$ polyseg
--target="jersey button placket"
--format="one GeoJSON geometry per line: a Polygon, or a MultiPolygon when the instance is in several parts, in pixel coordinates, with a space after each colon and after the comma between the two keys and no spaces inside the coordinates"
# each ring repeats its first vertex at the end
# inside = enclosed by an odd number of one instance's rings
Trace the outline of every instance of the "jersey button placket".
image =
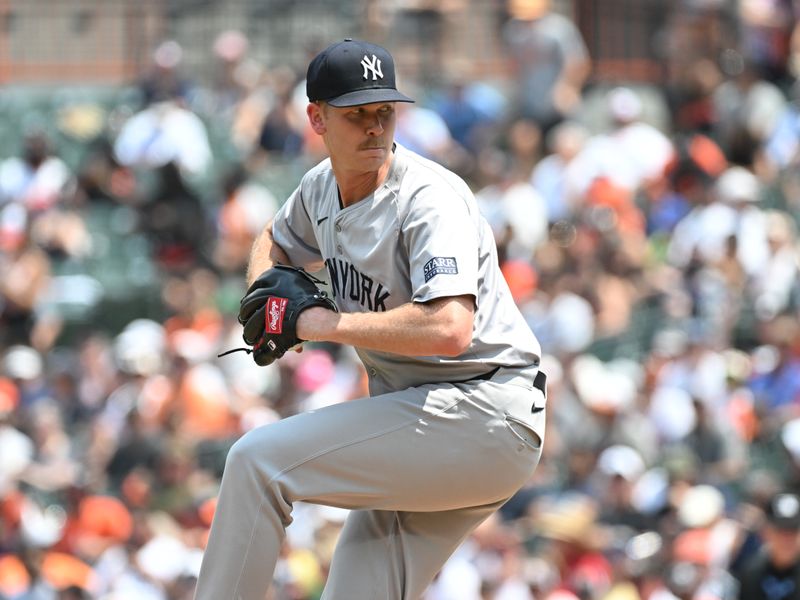
{"type": "MultiPolygon", "coordinates": [[[[337,234],[341,233],[342,229],[341,225],[339,223],[335,223],[334,228],[334,229],[337,234]]],[[[337,253],[342,254],[343,252],[343,248],[341,244],[337,243],[336,248],[337,253]]]]}

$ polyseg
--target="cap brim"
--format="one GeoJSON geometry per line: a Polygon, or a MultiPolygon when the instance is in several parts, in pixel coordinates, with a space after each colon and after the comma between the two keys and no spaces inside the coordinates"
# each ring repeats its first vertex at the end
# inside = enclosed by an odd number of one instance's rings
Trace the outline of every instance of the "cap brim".
{"type": "Polygon", "coordinates": [[[380,89],[373,88],[369,89],[353,91],[325,101],[334,107],[345,107],[382,102],[406,102],[413,103],[415,101],[395,89],[380,89]]]}

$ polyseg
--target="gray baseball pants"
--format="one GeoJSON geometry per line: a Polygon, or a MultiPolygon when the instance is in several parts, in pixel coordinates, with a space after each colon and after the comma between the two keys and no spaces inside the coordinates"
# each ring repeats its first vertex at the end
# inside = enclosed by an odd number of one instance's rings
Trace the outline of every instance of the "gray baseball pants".
{"type": "Polygon", "coordinates": [[[502,369],[490,379],[452,384],[431,384],[339,404],[301,414],[248,432],[229,450],[216,511],[201,568],[195,600],[264,600],[296,500],[351,509],[336,546],[323,600],[417,600],[452,553],[476,526],[508,500],[532,475],[539,461],[545,428],[544,394],[533,385],[536,368],[521,370],[502,369]]]}

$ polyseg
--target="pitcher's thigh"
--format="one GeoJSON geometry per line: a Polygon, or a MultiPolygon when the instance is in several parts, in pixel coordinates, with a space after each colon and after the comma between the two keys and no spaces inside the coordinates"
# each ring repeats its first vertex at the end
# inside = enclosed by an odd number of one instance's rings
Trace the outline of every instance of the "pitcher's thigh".
{"type": "Polygon", "coordinates": [[[344,403],[301,414],[250,432],[234,446],[231,454],[261,473],[265,487],[279,488],[285,502],[300,500],[357,509],[395,510],[414,512],[432,512],[492,504],[513,494],[525,480],[534,466],[538,450],[524,445],[508,426],[503,413],[489,410],[457,389],[445,385],[422,387],[344,403]]]}

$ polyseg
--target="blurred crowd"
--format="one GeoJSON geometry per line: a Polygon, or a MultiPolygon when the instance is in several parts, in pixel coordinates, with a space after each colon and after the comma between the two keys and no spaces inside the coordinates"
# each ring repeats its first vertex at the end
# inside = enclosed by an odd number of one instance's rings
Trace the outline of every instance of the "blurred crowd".
{"type": "MultiPolygon", "coordinates": [[[[676,1],[658,37],[666,76],[657,85],[623,81],[604,86],[592,79],[592,58],[576,25],[543,0],[509,0],[497,33],[511,76],[503,81],[476,75],[454,57],[438,81],[404,82],[417,104],[398,106],[398,142],[455,170],[470,184],[496,236],[504,274],[531,328],[541,340],[549,386],[548,430],[541,464],[529,484],[464,543],[433,582],[424,600],[800,600],[800,28],[797,2],[745,0],[734,11],[721,1],[676,1]],[[734,37],[717,36],[707,25],[733,21],[734,37]]],[[[255,58],[242,31],[220,32],[209,49],[216,79],[200,86],[185,68],[180,44],[167,40],[153,52],[151,68],[132,87],[134,102],[104,115],[78,166],[68,166],[52,140],[53,123],[25,131],[18,153],[0,164],[0,600],[190,600],[227,450],[244,431],[298,412],[366,395],[365,375],[351,348],[315,344],[262,369],[243,354],[216,355],[241,343],[236,316],[250,244],[293,185],[291,178],[324,157],[324,149],[305,121],[304,73],[285,65],[267,67],[255,58]]],[[[297,504],[271,600],[318,599],[345,510],[297,504]]],[[[85,129],[95,113],[84,106],[59,126],[85,129]]],[[[427,20],[431,7],[404,16],[427,20]]]]}

